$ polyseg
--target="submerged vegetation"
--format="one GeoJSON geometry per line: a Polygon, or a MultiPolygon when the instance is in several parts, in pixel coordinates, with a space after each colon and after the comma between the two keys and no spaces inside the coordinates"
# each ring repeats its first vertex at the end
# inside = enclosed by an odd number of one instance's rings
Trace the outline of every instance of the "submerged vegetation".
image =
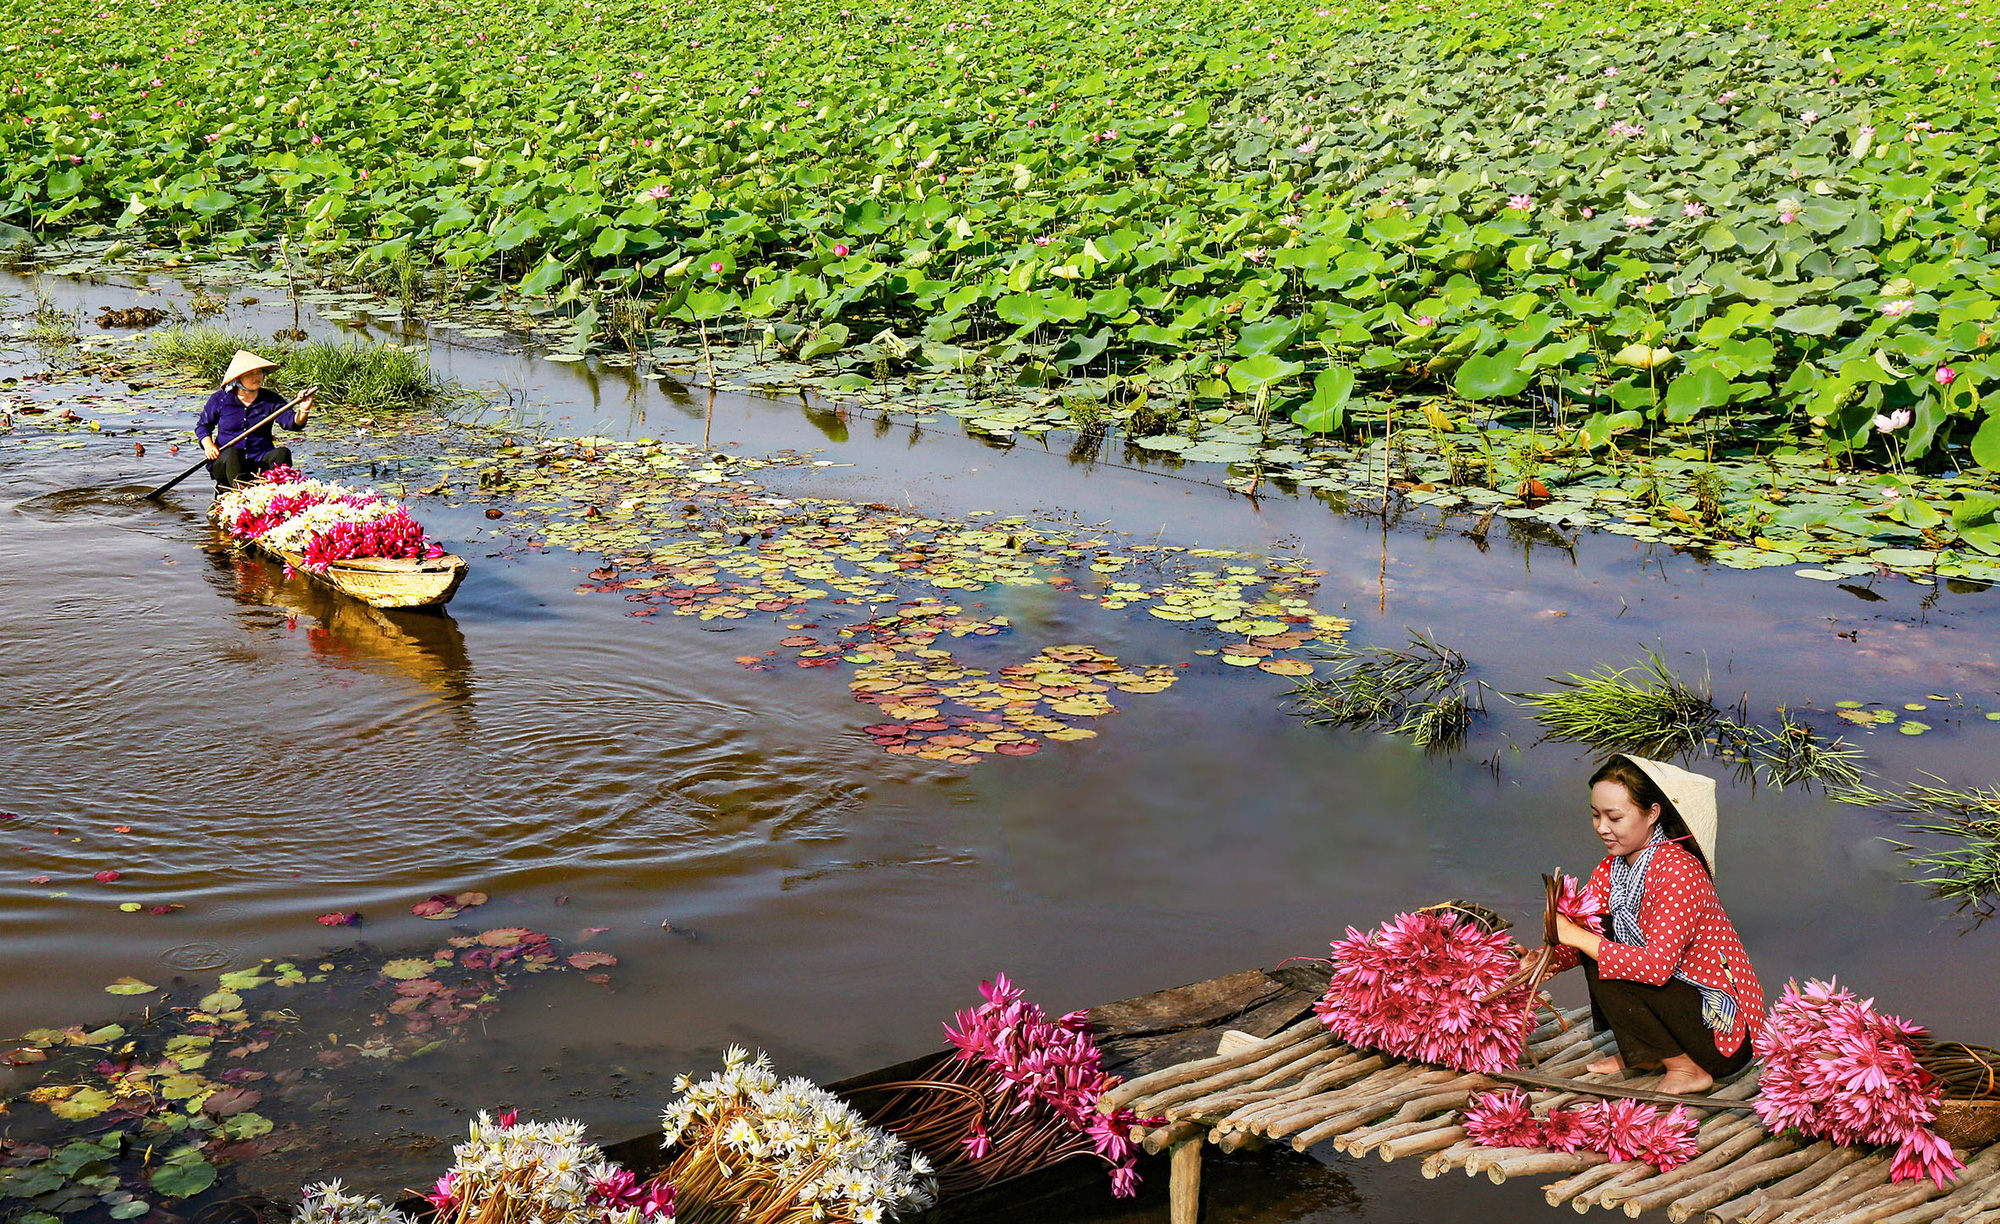
{"type": "Polygon", "coordinates": [[[263,340],[210,326],[170,327],[151,336],[148,351],[152,359],[211,387],[218,384],[236,350],[253,350],[280,364],[269,380],[273,389],[289,393],[310,386],[319,386],[318,401],[326,407],[373,411],[411,410],[436,407],[448,396],[449,387],[433,373],[422,349],[352,341],[345,343],[323,340],[300,344],[263,340]]]}

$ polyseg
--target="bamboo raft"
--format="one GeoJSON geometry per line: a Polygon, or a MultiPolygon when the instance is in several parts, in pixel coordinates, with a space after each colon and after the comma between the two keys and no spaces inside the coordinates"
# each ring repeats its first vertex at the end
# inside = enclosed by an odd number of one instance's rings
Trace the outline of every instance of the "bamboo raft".
{"type": "MultiPolygon", "coordinates": [[[[2000,1142],[1956,1149],[1968,1167],[1943,1189],[1928,1181],[1891,1183],[1889,1154],[1766,1133],[1746,1104],[1756,1093],[1757,1064],[1721,1081],[1703,1098],[1666,1097],[1652,1090],[1661,1076],[1634,1072],[1590,1076],[1583,1068],[1612,1049],[1611,1035],[1590,1032],[1588,1007],[1545,1019],[1528,1040],[1536,1070],[1488,1076],[1417,1064],[1340,1043],[1309,1008],[1324,986],[1325,972],[1291,967],[1260,976],[1274,989],[1243,1013],[1198,1030],[1211,1044],[1165,1065],[1146,1066],[1102,1099],[1106,1112],[1125,1104],[1165,1122],[1134,1134],[1149,1152],[1171,1151],[1171,1220],[1188,1224],[1197,1218],[1202,1151],[1209,1143],[1226,1152],[1282,1140],[1301,1152],[1325,1142],[1348,1157],[1421,1158],[1426,1179],[1457,1170],[1501,1184],[1512,1178],[1546,1179],[1545,1196],[1553,1207],[1622,1209],[1629,1218],[1662,1209],[1675,1224],[1699,1218],[1706,1224],[2000,1224],[2000,1142]],[[1538,1109],[1598,1095],[1685,1103],[1702,1111],[1695,1158],[1666,1174],[1642,1163],[1611,1163],[1600,1153],[1481,1147],[1468,1139],[1459,1118],[1472,1096],[1511,1084],[1524,1087],[1538,1109]]],[[[1184,1050],[1198,1037],[1191,1031],[1179,1039],[1184,1050]]],[[[1112,1008],[1131,1010],[1146,1000],[1131,1000],[1112,1008]]],[[[1239,975],[1182,991],[1244,979],[1239,975]]]]}

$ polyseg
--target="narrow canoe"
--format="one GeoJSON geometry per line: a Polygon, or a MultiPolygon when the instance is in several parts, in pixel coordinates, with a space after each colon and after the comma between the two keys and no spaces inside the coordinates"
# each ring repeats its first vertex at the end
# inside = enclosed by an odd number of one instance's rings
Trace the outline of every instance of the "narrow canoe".
{"type": "Polygon", "coordinates": [[[407,609],[441,607],[450,601],[470,568],[462,558],[452,553],[429,559],[382,558],[354,558],[330,563],[324,571],[309,570],[302,555],[285,552],[257,542],[229,538],[240,547],[252,548],[324,583],[339,592],[381,609],[407,609]]]}

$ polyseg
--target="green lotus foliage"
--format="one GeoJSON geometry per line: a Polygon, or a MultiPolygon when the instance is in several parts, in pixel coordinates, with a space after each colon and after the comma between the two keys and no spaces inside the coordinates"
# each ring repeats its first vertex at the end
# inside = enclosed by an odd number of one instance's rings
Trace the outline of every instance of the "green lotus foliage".
{"type": "Polygon", "coordinates": [[[1320,9],[1265,0],[1093,5],[627,0],[309,4],[1,0],[0,224],[51,237],[123,232],[193,248],[245,248],[288,234],[309,259],[416,280],[419,268],[546,298],[577,314],[581,343],[623,302],[645,302],[658,323],[753,323],[815,358],[866,340],[905,368],[1012,367],[1037,386],[1166,367],[1159,394],[1244,400],[1321,433],[1349,428],[1348,394],[1433,393],[1492,412],[1560,399],[1586,447],[1637,425],[1698,425],[1905,464],[2000,463],[2000,426],[1986,426],[2000,262],[1991,188],[1995,24],[1992,0],[1911,5],[1566,0],[1445,6],[1403,0],[1320,9]]]}

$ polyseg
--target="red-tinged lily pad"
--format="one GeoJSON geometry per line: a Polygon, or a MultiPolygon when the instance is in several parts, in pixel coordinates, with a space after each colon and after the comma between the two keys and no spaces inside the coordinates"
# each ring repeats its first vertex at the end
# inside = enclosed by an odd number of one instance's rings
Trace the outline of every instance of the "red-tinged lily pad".
{"type": "Polygon", "coordinates": [[[471,908],[486,904],[490,898],[486,893],[478,891],[466,891],[455,895],[452,899],[453,903],[464,908],[471,908]]]}
{"type": "Polygon", "coordinates": [[[412,913],[420,917],[433,920],[440,920],[456,917],[463,911],[454,904],[451,895],[439,894],[412,905],[412,913]]]}
{"type": "Polygon", "coordinates": [[[610,930],[610,927],[592,927],[590,928],[584,928],[577,937],[577,942],[586,942],[591,939],[596,935],[610,930]]]}
{"type": "Polygon", "coordinates": [[[1033,755],[1039,751],[1040,745],[1037,741],[1022,741],[1020,742],[1003,742],[995,745],[995,751],[1000,754],[1014,756],[1020,756],[1033,755]]]}
{"type": "Polygon", "coordinates": [[[381,976],[396,980],[409,980],[429,976],[437,966],[432,960],[423,958],[402,958],[387,962],[379,970],[381,976]]]}
{"type": "Polygon", "coordinates": [[[531,940],[537,933],[527,928],[496,928],[481,933],[478,937],[478,943],[488,947],[511,947],[531,940]]]}
{"type": "Polygon", "coordinates": [[[600,973],[592,973],[585,976],[586,981],[596,985],[607,987],[611,986],[611,979],[608,974],[600,973]]]}
{"type": "Polygon", "coordinates": [[[588,969],[614,966],[619,962],[615,956],[604,952],[587,951],[574,954],[567,958],[567,963],[577,969],[588,969]]]}
{"type": "Polygon", "coordinates": [[[119,871],[107,869],[96,872],[94,878],[97,882],[104,883],[109,883],[117,880],[122,876],[119,871]]]}
{"type": "Polygon", "coordinates": [[[863,732],[872,736],[900,736],[907,733],[909,727],[905,724],[896,722],[887,722],[870,725],[863,728],[863,732]]]}
{"type": "Polygon", "coordinates": [[[816,638],[804,635],[796,635],[781,639],[780,645],[785,647],[802,648],[820,645],[816,638]]]}
{"type": "Polygon", "coordinates": [[[262,1100],[262,1094],[256,1090],[233,1086],[220,1089],[208,1095],[202,1103],[201,1111],[214,1117],[226,1117],[252,1109],[262,1100]]]}
{"type": "Polygon", "coordinates": [[[325,926],[359,926],[362,921],[362,915],[357,911],[352,912],[335,912],[322,915],[317,918],[318,923],[325,926]]]}
{"type": "Polygon", "coordinates": [[[29,882],[38,885],[45,885],[51,882],[52,877],[47,875],[32,877],[29,882]]]}
{"type": "Polygon", "coordinates": [[[47,1060],[47,1051],[37,1048],[30,1047],[7,1051],[5,1054],[0,1054],[0,1062],[12,1066],[22,1066],[47,1060]]]}
{"type": "Polygon", "coordinates": [[[930,719],[908,724],[911,730],[920,732],[929,733],[948,730],[950,724],[942,720],[930,719]]]}
{"type": "Polygon", "coordinates": [[[148,911],[151,915],[168,915],[185,908],[184,904],[176,903],[151,906],[148,911]]]}

